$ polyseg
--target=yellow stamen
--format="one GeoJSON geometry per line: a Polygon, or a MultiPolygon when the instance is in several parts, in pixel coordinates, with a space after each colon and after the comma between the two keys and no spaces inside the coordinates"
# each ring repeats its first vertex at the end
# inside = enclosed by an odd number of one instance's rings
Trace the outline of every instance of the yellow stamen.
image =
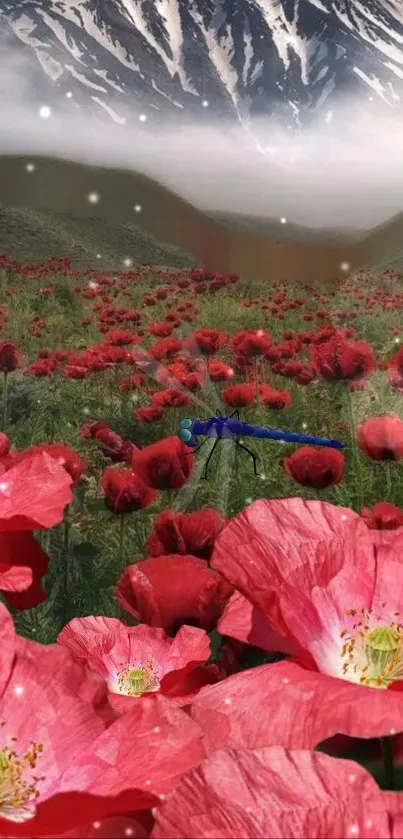
{"type": "MultiPolygon", "coordinates": [[[[30,747],[25,754],[21,755],[12,747],[4,747],[0,752],[0,816],[16,823],[23,822],[33,817],[35,813],[35,803],[39,797],[38,783],[43,779],[31,774],[36,767],[38,759],[43,751],[42,744],[32,743],[30,747]]],[[[14,742],[17,738],[11,738],[14,742]]]]}
{"type": "MultiPolygon", "coordinates": [[[[395,622],[388,625],[374,626],[370,627],[370,612],[363,612],[363,619],[359,633],[354,631],[357,627],[353,627],[353,633],[348,635],[344,629],[340,634],[342,644],[340,656],[344,661],[342,667],[343,676],[349,679],[349,675],[357,674],[362,685],[386,689],[395,681],[403,679],[403,628],[401,624],[395,622]]],[[[347,614],[351,616],[356,610],[348,610],[347,614]]]]}
{"type": "Polygon", "coordinates": [[[119,673],[118,682],[120,693],[131,696],[137,697],[141,696],[145,692],[158,690],[159,686],[159,680],[154,671],[154,667],[152,662],[148,662],[144,667],[140,666],[136,668],[127,667],[119,673]]]}

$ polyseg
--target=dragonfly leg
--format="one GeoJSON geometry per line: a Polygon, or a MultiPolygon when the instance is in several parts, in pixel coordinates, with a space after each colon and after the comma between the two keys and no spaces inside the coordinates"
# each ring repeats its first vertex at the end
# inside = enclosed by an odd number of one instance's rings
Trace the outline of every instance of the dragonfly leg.
{"type": "Polygon", "coordinates": [[[229,416],[229,418],[233,418],[235,415],[236,417],[239,422],[240,418],[239,410],[237,409],[229,416]]]}
{"type": "Polygon", "coordinates": [[[199,451],[202,447],[208,440],[209,438],[207,437],[198,447],[194,449],[190,452],[185,453],[185,456],[188,456],[194,454],[199,451]]]}
{"type": "Polygon", "coordinates": [[[248,448],[237,440],[235,440],[235,445],[237,446],[248,453],[251,457],[253,461],[254,468],[254,472],[255,476],[258,476],[257,465],[257,459],[255,454],[248,448]]]}
{"type": "Polygon", "coordinates": [[[203,469],[202,479],[206,479],[207,477],[207,471],[209,462],[219,441],[219,438],[217,438],[214,444],[205,464],[204,471],[203,469]]]}

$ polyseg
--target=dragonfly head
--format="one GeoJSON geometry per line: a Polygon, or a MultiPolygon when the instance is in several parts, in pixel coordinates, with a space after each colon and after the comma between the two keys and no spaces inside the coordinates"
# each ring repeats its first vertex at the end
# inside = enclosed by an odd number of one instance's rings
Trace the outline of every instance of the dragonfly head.
{"type": "Polygon", "coordinates": [[[193,426],[194,422],[191,418],[187,418],[180,421],[178,432],[177,436],[178,436],[180,440],[188,446],[193,448],[198,447],[199,441],[193,434],[193,426]]]}

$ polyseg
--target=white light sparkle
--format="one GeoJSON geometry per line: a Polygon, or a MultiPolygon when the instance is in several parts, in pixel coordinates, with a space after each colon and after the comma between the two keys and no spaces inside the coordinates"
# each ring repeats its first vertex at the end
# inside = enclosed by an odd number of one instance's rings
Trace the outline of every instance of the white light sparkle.
{"type": "Polygon", "coordinates": [[[99,202],[100,198],[100,197],[99,193],[95,192],[92,192],[88,194],[87,198],[88,202],[94,204],[99,202]]]}
{"type": "Polygon", "coordinates": [[[35,164],[31,163],[27,163],[25,167],[26,171],[30,173],[34,171],[35,171],[35,164]]]}
{"type": "Polygon", "coordinates": [[[142,209],[142,206],[140,204],[136,204],[135,206],[134,204],[134,210],[136,213],[140,213],[142,209]]]}
{"type": "Polygon", "coordinates": [[[349,271],[350,267],[351,267],[349,262],[345,261],[340,264],[340,268],[341,270],[346,272],[349,271]]]}
{"type": "Polygon", "coordinates": [[[133,264],[132,259],[131,259],[128,257],[123,260],[124,265],[127,267],[131,266],[133,264]]]}
{"type": "Polygon", "coordinates": [[[144,114],[140,114],[139,117],[139,121],[144,123],[145,122],[147,121],[147,116],[144,114]]]}
{"type": "Polygon", "coordinates": [[[44,105],[39,108],[39,116],[44,119],[50,118],[51,114],[51,110],[49,106],[44,105]]]}
{"type": "Polygon", "coordinates": [[[286,224],[287,222],[287,218],[283,216],[283,217],[280,218],[280,223],[282,224],[286,224]]]}
{"type": "Polygon", "coordinates": [[[24,692],[24,687],[22,686],[16,686],[14,690],[15,695],[17,696],[21,696],[24,692]]]}

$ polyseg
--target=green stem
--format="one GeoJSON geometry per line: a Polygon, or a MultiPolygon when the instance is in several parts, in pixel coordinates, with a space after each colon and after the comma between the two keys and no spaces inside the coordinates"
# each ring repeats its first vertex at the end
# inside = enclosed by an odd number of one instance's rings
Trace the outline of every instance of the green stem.
{"type": "Polygon", "coordinates": [[[145,552],[143,533],[140,532],[139,523],[139,519],[135,516],[134,522],[136,538],[139,553],[142,559],[144,556],[144,550],[145,552]]]}
{"type": "Polygon", "coordinates": [[[361,464],[359,451],[357,441],[357,428],[351,392],[347,388],[347,405],[350,427],[350,432],[352,455],[354,470],[354,474],[357,491],[357,498],[358,512],[360,512],[363,505],[362,483],[361,474],[361,464]]]}
{"type": "Polygon", "coordinates": [[[2,427],[3,433],[6,427],[7,417],[7,413],[8,391],[8,373],[4,371],[3,378],[3,402],[2,423],[2,427]]]}
{"type": "Polygon", "coordinates": [[[172,489],[168,489],[167,491],[166,489],[167,503],[167,508],[171,510],[174,510],[174,506],[175,494],[172,489]]]}
{"type": "Polygon", "coordinates": [[[392,737],[388,736],[380,738],[384,771],[385,788],[388,790],[395,790],[396,786],[395,775],[395,770],[392,737]]]}
{"type": "Polygon", "coordinates": [[[259,383],[259,375],[258,358],[259,357],[255,356],[254,361],[254,379],[255,383],[256,397],[258,405],[260,405],[259,383]]]}
{"type": "Polygon", "coordinates": [[[392,488],[391,471],[390,466],[390,462],[386,461],[385,461],[383,465],[384,467],[384,471],[386,476],[387,498],[387,500],[390,500],[390,497],[392,488]]]}
{"type": "Polygon", "coordinates": [[[119,564],[122,569],[124,565],[124,546],[125,524],[125,515],[120,513],[119,530],[119,564]]]}

